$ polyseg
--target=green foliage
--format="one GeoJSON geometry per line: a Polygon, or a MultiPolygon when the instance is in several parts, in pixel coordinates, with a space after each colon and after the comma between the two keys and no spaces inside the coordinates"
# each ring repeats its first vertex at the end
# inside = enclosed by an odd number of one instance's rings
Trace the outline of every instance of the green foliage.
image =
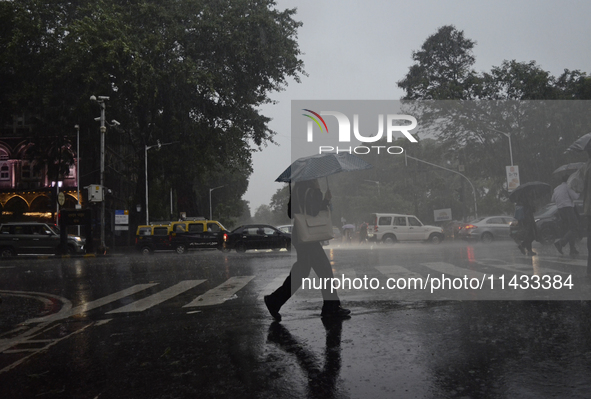
{"type": "MultiPolygon", "coordinates": [[[[248,177],[252,171],[251,162],[252,145],[259,147],[273,141],[274,132],[267,127],[269,119],[260,113],[259,105],[270,102],[269,93],[283,89],[290,78],[297,82],[304,72],[296,37],[301,23],[294,20],[295,10],[276,10],[274,1],[224,0],[185,0],[175,1],[139,0],[127,1],[103,0],[74,2],[25,0],[17,2],[0,2],[0,18],[2,34],[0,38],[0,111],[5,121],[14,114],[25,112],[39,117],[34,134],[69,131],[79,123],[84,154],[95,154],[99,125],[93,121],[99,111],[97,105],[88,100],[91,94],[111,97],[107,104],[107,120],[117,119],[122,127],[107,134],[107,146],[126,142],[135,149],[134,170],[139,177],[144,175],[144,146],[170,142],[177,143],[162,151],[149,153],[149,181],[156,191],[150,194],[151,214],[162,218],[169,212],[159,212],[169,196],[159,197],[172,187],[187,212],[194,216],[208,214],[208,189],[225,183],[224,200],[216,205],[230,217],[242,212],[241,197],[246,190],[248,177]]],[[[144,197],[142,178],[137,180],[136,196],[138,200],[144,197]]],[[[85,157],[86,162],[96,161],[95,155],[85,157]]]]}
{"type": "MultiPolygon", "coordinates": [[[[591,107],[584,101],[561,102],[547,100],[582,100],[591,98],[591,80],[585,72],[566,70],[557,79],[534,62],[505,61],[488,72],[476,73],[470,69],[475,60],[472,52],[476,42],[466,38],[452,26],[444,26],[427,38],[420,50],[412,53],[414,63],[407,74],[397,85],[405,90],[404,100],[421,100],[407,103],[405,111],[419,117],[422,131],[436,137],[443,152],[439,157],[434,153],[417,157],[442,166],[444,161],[465,165],[465,174],[476,187],[479,214],[511,213],[512,206],[508,201],[505,166],[510,165],[510,149],[515,163],[519,167],[521,183],[536,180],[557,184],[552,175],[553,170],[566,163],[583,160],[575,154],[563,154],[568,145],[591,129],[591,107]]],[[[426,192],[415,202],[419,208],[424,197],[430,195],[426,192]]],[[[465,204],[469,202],[464,194],[465,204]]]]}

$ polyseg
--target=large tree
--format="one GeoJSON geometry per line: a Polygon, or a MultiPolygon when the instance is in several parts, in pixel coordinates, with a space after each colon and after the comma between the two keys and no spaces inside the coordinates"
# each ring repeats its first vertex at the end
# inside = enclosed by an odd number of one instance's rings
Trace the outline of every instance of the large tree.
{"type": "Polygon", "coordinates": [[[458,31],[452,24],[439,28],[437,32],[427,38],[419,50],[412,53],[413,64],[404,78],[397,83],[406,93],[403,99],[412,100],[420,99],[425,100],[435,99],[439,100],[452,99],[472,99],[472,87],[476,74],[472,68],[475,60],[472,50],[476,43],[464,37],[463,31],[458,31]]]}
{"type": "MultiPolygon", "coordinates": [[[[405,103],[406,110],[420,119],[421,130],[437,137],[443,149],[448,151],[448,160],[464,165],[466,175],[478,186],[484,213],[504,211],[498,205],[507,199],[505,167],[513,160],[519,167],[521,182],[540,180],[553,184],[552,171],[562,164],[578,160],[564,154],[566,147],[582,134],[588,132],[591,121],[589,106],[584,102],[547,101],[567,99],[581,100],[590,98],[591,79],[583,72],[566,70],[557,79],[534,62],[504,61],[501,65],[492,67],[490,72],[475,73],[471,68],[475,60],[472,52],[475,42],[466,38],[452,26],[445,26],[427,38],[420,50],[412,53],[414,63],[405,77],[397,85],[406,91],[403,99],[420,101],[405,103]]],[[[511,205],[506,202],[505,211],[510,212],[511,205]]]]}
{"type": "MultiPolygon", "coordinates": [[[[157,140],[176,143],[154,157],[150,152],[149,177],[152,183],[163,178],[200,213],[205,213],[202,199],[207,189],[219,185],[220,169],[246,180],[251,171],[251,150],[272,141],[274,133],[267,126],[269,119],[260,113],[259,106],[270,101],[268,93],[282,89],[291,77],[297,81],[304,72],[297,41],[297,30],[301,24],[293,19],[295,10],[276,10],[273,0],[182,0],[176,1],[138,0],[123,1],[106,0],[70,2],[58,1],[23,0],[18,2],[0,2],[0,15],[3,35],[0,39],[0,106],[5,120],[12,114],[26,112],[37,117],[34,134],[61,133],[79,123],[89,160],[95,157],[99,125],[93,121],[99,107],[87,100],[93,94],[111,97],[107,104],[107,120],[116,119],[121,123],[121,129],[108,134],[107,143],[113,147],[123,144],[135,147],[135,168],[138,176],[143,176],[143,146],[156,144],[157,140]]],[[[242,205],[239,200],[246,189],[246,184],[234,184],[227,193],[239,214],[242,205]]],[[[143,179],[139,179],[135,196],[143,199],[143,179]]]]}

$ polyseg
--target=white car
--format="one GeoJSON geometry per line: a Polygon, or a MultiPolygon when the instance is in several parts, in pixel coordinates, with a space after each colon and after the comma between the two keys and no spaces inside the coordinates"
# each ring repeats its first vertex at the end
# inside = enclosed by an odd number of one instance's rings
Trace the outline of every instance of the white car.
{"type": "Polygon", "coordinates": [[[370,226],[368,230],[368,234],[374,241],[392,244],[399,241],[424,241],[437,244],[443,241],[444,237],[443,229],[436,226],[424,225],[415,215],[408,215],[384,213],[376,213],[372,215],[370,226]]]}

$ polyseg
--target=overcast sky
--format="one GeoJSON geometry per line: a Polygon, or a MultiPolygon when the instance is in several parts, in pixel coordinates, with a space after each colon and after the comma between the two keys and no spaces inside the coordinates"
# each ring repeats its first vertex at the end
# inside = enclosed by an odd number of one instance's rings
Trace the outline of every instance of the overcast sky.
{"type": "Polygon", "coordinates": [[[277,132],[276,140],[279,145],[271,144],[253,155],[253,173],[244,199],[249,201],[252,215],[261,204],[269,204],[271,197],[282,185],[273,181],[291,163],[290,140],[290,104],[292,100],[398,100],[404,93],[395,85],[407,72],[412,63],[411,54],[413,50],[418,50],[428,36],[435,33],[439,27],[450,24],[463,31],[465,37],[475,41],[476,71],[490,71],[491,67],[500,65],[503,60],[536,61],[541,68],[558,77],[564,69],[581,70],[591,74],[591,22],[591,0],[508,0],[487,1],[465,0],[364,1],[330,0],[277,0],[277,9],[297,8],[296,20],[303,22],[298,34],[298,41],[308,77],[302,77],[302,83],[291,82],[286,90],[271,96],[279,104],[263,107],[263,113],[272,118],[270,128],[277,132]]]}

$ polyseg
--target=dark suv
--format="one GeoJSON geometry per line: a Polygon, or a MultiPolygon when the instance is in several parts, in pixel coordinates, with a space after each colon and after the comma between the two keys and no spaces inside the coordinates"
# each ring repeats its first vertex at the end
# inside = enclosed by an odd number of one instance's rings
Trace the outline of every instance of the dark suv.
{"type": "Polygon", "coordinates": [[[171,229],[170,225],[139,225],[136,233],[135,246],[136,250],[145,255],[153,254],[156,251],[174,250],[171,244],[171,229]]]}
{"type": "MultiPolygon", "coordinates": [[[[3,223],[0,227],[0,256],[4,257],[13,256],[20,254],[56,254],[60,253],[60,231],[57,226],[38,222],[24,222],[20,223],[3,223]]],[[[67,252],[73,254],[81,254],[85,253],[85,239],[75,236],[67,235],[67,252]]]]}
{"type": "MultiPolygon", "coordinates": [[[[557,239],[562,237],[566,232],[566,228],[560,218],[557,207],[555,203],[549,203],[537,211],[534,216],[538,233],[536,240],[544,245],[552,244],[557,239]]],[[[584,218],[580,216],[578,218],[579,223],[577,231],[579,239],[587,236],[587,231],[584,218]]],[[[582,214],[583,206],[583,200],[575,200],[574,203],[578,215],[582,214]]],[[[515,232],[517,227],[515,223],[512,223],[511,228],[511,236],[515,232]]]]}

